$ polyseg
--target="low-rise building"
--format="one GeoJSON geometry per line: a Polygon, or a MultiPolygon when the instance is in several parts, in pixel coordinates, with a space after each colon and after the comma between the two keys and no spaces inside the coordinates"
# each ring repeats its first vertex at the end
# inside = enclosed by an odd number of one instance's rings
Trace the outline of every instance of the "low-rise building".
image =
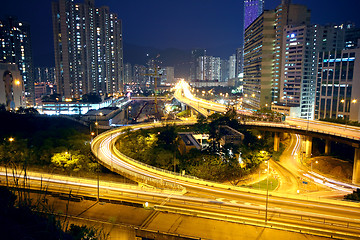
{"type": "Polygon", "coordinates": [[[180,132],[178,134],[180,138],[180,142],[178,148],[180,152],[182,155],[187,153],[192,149],[197,148],[195,149],[201,150],[202,148],[200,144],[194,137],[192,133],[186,132],[180,132]]]}

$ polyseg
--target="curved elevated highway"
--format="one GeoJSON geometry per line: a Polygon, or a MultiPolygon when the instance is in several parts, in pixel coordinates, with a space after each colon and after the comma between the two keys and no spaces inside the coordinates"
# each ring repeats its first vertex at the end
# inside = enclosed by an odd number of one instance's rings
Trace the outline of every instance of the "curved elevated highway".
{"type": "MultiPolygon", "coordinates": [[[[267,195],[262,191],[252,190],[211,182],[188,176],[185,176],[162,170],[140,163],[124,155],[116,149],[115,144],[119,136],[126,130],[125,126],[105,132],[97,137],[91,143],[92,150],[102,164],[114,171],[122,174],[136,181],[161,187],[176,188],[188,192],[188,198],[179,199],[175,196],[168,196],[163,202],[153,201],[154,208],[159,211],[164,211],[197,216],[254,225],[299,232],[342,239],[360,239],[360,204],[322,199],[313,199],[298,195],[289,195],[274,193],[267,195]],[[196,198],[190,196],[201,196],[196,198]]],[[[132,130],[162,126],[161,122],[130,126],[132,130]]],[[[176,122],[176,124],[191,124],[194,122],[176,122]]]]}
{"type": "MultiPolygon", "coordinates": [[[[329,153],[330,149],[330,141],[335,141],[344,143],[352,146],[355,148],[353,174],[353,184],[360,184],[360,127],[349,126],[341,124],[337,124],[320,121],[307,120],[296,118],[287,117],[286,121],[281,123],[265,122],[258,122],[256,121],[243,123],[245,124],[254,126],[266,130],[270,130],[276,132],[288,132],[295,133],[307,136],[306,143],[306,152],[307,156],[311,156],[312,141],[312,137],[320,137],[326,139],[326,153],[329,153]]],[[[194,97],[190,90],[190,85],[183,80],[176,85],[174,96],[177,100],[189,106],[205,116],[209,116],[212,112],[225,112],[227,106],[220,104],[194,97]]],[[[246,115],[251,115],[252,113],[248,111],[238,111],[239,114],[246,115]]],[[[278,134],[274,136],[278,141],[278,134]]]]}

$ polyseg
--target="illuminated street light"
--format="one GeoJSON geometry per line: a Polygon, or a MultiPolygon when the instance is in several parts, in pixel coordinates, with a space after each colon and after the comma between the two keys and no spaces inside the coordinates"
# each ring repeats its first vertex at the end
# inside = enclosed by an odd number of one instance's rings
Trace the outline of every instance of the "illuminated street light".
{"type": "Polygon", "coordinates": [[[261,135],[258,135],[257,138],[260,139],[262,138],[261,135]]]}
{"type": "MultiPolygon", "coordinates": [[[[311,173],[313,170],[313,161],[311,161],[311,173]]],[[[316,159],[315,163],[318,164],[318,161],[316,159]]]]}
{"type": "Polygon", "coordinates": [[[12,137],[11,136],[8,140],[10,141],[8,142],[13,142],[15,139],[12,137]]]}
{"type": "Polygon", "coordinates": [[[267,185],[266,200],[266,207],[265,220],[265,224],[267,224],[268,207],[268,198],[269,196],[268,191],[269,175],[269,163],[272,156],[270,156],[270,158],[266,161],[264,162],[267,163],[267,185]]]}

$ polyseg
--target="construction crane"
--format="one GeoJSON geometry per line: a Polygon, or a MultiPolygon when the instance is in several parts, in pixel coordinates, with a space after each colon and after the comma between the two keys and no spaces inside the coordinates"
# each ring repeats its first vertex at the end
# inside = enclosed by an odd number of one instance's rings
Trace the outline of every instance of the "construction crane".
{"type": "Polygon", "coordinates": [[[144,75],[154,77],[154,91],[155,101],[154,99],[155,107],[155,116],[158,117],[159,113],[158,115],[158,110],[157,106],[158,108],[157,97],[157,78],[162,76],[158,74],[158,68],[155,63],[154,66],[154,73],[150,74],[146,74],[144,75]]]}

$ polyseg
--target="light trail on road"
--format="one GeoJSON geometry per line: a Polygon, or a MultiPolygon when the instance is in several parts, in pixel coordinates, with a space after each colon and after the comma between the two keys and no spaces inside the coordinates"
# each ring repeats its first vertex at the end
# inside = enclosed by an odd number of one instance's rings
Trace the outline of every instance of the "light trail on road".
{"type": "MultiPolygon", "coordinates": [[[[178,174],[153,168],[137,162],[125,156],[117,151],[114,145],[118,138],[125,130],[125,128],[118,128],[104,133],[95,138],[92,143],[92,147],[94,154],[100,146],[99,157],[100,162],[106,162],[105,166],[112,165],[113,169],[117,168],[119,173],[123,167],[128,171],[133,171],[134,175],[138,176],[140,182],[142,181],[141,176],[173,184],[177,184],[185,188],[193,194],[199,193],[209,203],[226,205],[235,203],[253,207],[261,211],[264,211],[265,201],[265,192],[216,183],[211,182],[196,178],[192,178],[178,174]],[[218,201],[215,199],[221,199],[224,201],[218,201]]],[[[303,216],[320,216],[331,219],[339,224],[348,218],[360,222],[360,204],[351,203],[312,198],[300,195],[291,195],[272,192],[269,198],[269,211],[273,212],[280,211],[286,212],[289,214],[299,214],[303,216]]],[[[155,124],[146,124],[130,126],[131,130],[160,126],[161,124],[155,124]]],[[[254,222],[261,222],[256,214],[252,219],[250,215],[245,218],[254,224],[254,222]]],[[[268,223],[280,224],[276,219],[268,219],[268,223]]],[[[188,206],[182,206],[181,208],[184,212],[189,210],[188,206]]],[[[158,207],[162,209],[170,207],[168,202],[165,206],[158,207]]],[[[321,227],[317,226],[317,231],[322,231],[321,227]]],[[[299,145],[299,139],[297,139],[297,150],[299,145]]],[[[230,214],[223,209],[225,214],[230,214]]],[[[180,124],[188,124],[186,121],[180,124]]],[[[179,210],[178,205],[175,209],[179,210]]],[[[346,233],[346,230],[342,230],[346,233]]]]}
{"type": "MultiPolygon", "coordinates": [[[[106,199],[118,201],[129,201],[139,203],[150,202],[157,211],[161,211],[177,213],[225,221],[261,226],[270,227],[276,229],[286,230],[344,239],[355,239],[359,237],[360,225],[360,220],[348,217],[330,216],[326,214],[313,213],[309,212],[305,213],[301,211],[276,208],[272,208],[266,209],[264,205],[255,205],[247,202],[243,203],[220,201],[216,201],[206,198],[184,196],[180,194],[156,192],[144,191],[137,189],[126,188],[117,186],[111,186],[111,183],[102,182],[101,189],[101,199],[106,199]],[[264,224],[263,220],[266,211],[269,211],[269,215],[268,225],[264,224]]],[[[97,185],[95,180],[45,174],[42,176],[31,176],[36,173],[27,172],[26,179],[30,189],[36,190],[42,187],[46,186],[46,191],[62,193],[66,196],[75,186],[77,190],[72,192],[76,196],[88,196],[93,197],[96,193],[97,185]]],[[[12,174],[12,177],[22,180],[24,176],[20,174],[12,174]]],[[[4,178],[5,173],[0,171],[0,176],[4,178]]],[[[14,181],[8,184],[13,186],[14,181]]]]}
{"type": "MultiPolygon", "coordinates": [[[[232,204],[240,202],[244,205],[254,207],[259,211],[264,210],[265,201],[266,197],[265,192],[261,191],[211,182],[158,169],[136,161],[124,155],[117,150],[114,145],[118,139],[120,134],[124,132],[126,128],[118,128],[104,133],[96,137],[91,144],[92,150],[94,154],[98,153],[98,158],[101,163],[113,170],[120,173],[125,172],[136,180],[142,182],[161,184],[171,184],[170,186],[180,185],[193,194],[198,193],[206,198],[207,203],[219,204],[228,206],[232,204]],[[222,199],[223,201],[218,201],[215,199],[222,199]]],[[[269,209],[265,209],[272,212],[281,211],[293,216],[300,214],[302,219],[310,219],[315,216],[331,219],[335,225],[329,228],[328,224],[321,225],[321,223],[313,224],[312,235],[321,232],[327,236],[334,234],[342,234],[341,238],[352,237],[360,238],[360,228],[352,229],[340,229],[335,226],[342,226],[345,219],[350,219],[360,224],[360,204],[308,197],[300,194],[296,195],[276,193],[272,192],[269,197],[269,209]]],[[[283,229],[291,225],[288,230],[298,226],[300,230],[303,227],[309,230],[310,225],[306,226],[302,220],[298,220],[296,223],[281,219],[280,213],[279,219],[272,218],[267,220],[268,224],[282,224],[283,229]]],[[[202,101],[196,101],[192,98],[184,100],[186,104],[192,104],[191,106],[196,109],[196,104],[199,112],[208,110],[200,110],[204,107],[209,110],[216,111],[224,106],[215,105],[211,103],[202,101]]],[[[133,130],[143,128],[159,127],[161,124],[143,124],[129,127],[133,130]]],[[[257,215],[250,215],[245,218],[250,222],[260,224],[264,219],[260,221],[257,215]]],[[[189,211],[189,206],[183,207],[176,206],[176,211],[181,211],[185,212],[189,211]]],[[[300,139],[297,137],[295,150],[293,150],[294,156],[300,147],[300,139]]],[[[229,214],[225,208],[221,210],[217,210],[219,214],[229,214]]],[[[170,124],[191,124],[185,121],[183,122],[170,122],[170,124]]],[[[181,99],[181,91],[178,89],[175,94],[181,99]]],[[[171,201],[164,206],[156,206],[162,209],[172,206],[168,206],[171,201]]],[[[206,215],[209,210],[203,209],[202,214],[206,215]]],[[[169,207],[166,211],[171,211],[169,207]]]]}

